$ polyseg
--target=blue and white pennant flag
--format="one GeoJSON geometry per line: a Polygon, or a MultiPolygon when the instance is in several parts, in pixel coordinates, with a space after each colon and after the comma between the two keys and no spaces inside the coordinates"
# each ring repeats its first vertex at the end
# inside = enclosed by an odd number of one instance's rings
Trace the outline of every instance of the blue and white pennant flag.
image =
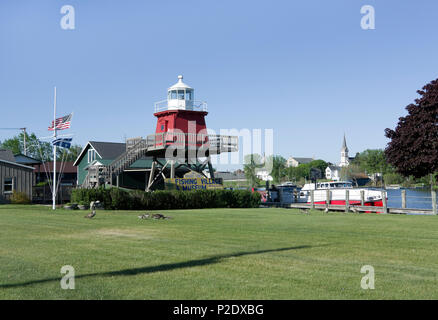
{"type": "Polygon", "coordinates": [[[54,140],[53,139],[52,145],[54,145],[69,149],[71,146],[72,138],[59,138],[54,140]]]}

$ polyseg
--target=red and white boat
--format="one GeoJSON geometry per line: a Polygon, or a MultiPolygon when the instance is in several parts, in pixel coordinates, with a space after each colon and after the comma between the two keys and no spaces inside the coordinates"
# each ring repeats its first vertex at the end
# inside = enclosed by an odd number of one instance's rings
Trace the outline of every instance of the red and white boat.
{"type": "Polygon", "coordinates": [[[387,199],[387,194],[383,189],[369,188],[353,188],[352,182],[346,181],[333,181],[329,182],[307,183],[300,191],[300,195],[297,202],[311,203],[311,192],[313,189],[314,195],[314,204],[326,204],[327,190],[329,190],[329,204],[336,205],[345,205],[346,201],[346,190],[349,190],[349,205],[361,205],[361,190],[364,194],[364,206],[372,206],[383,207],[382,191],[384,191],[385,198],[387,199]]]}

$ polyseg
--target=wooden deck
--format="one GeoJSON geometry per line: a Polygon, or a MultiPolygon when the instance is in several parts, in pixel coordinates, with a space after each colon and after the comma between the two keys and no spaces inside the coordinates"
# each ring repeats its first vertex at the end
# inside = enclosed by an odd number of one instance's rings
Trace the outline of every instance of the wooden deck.
{"type": "MultiPolygon", "coordinates": [[[[354,206],[336,205],[314,204],[313,209],[320,210],[325,210],[327,207],[329,211],[352,212],[369,212],[387,214],[411,214],[432,215],[436,215],[432,209],[423,209],[401,208],[395,208],[387,207],[385,213],[385,207],[361,206],[354,206]]],[[[312,205],[305,203],[291,203],[269,202],[265,202],[261,206],[272,207],[299,209],[312,209],[312,205]]]]}

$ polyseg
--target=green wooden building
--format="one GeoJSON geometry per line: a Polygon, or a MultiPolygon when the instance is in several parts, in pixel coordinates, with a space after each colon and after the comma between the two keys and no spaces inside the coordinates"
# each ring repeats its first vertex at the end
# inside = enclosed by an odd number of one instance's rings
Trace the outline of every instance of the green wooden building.
{"type": "MultiPolygon", "coordinates": [[[[97,168],[107,166],[125,152],[127,148],[127,144],[123,143],[107,142],[89,141],[85,146],[76,160],[73,165],[77,167],[77,186],[88,186],[86,182],[87,177],[90,168],[97,168]]],[[[138,189],[145,190],[151,169],[153,158],[144,156],[133,163],[114,179],[113,184],[115,186],[131,189],[138,189]]],[[[187,171],[186,169],[177,169],[177,176],[183,176],[187,171]]]]}

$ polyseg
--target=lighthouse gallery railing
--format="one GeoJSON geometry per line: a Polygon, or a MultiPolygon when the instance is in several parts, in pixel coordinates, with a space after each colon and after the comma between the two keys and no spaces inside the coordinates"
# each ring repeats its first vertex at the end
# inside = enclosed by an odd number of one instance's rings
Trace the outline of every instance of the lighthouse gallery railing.
{"type": "Polygon", "coordinates": [[[183,148],[187,147],[196,148],[209,149],[211,153],[229,152],[238,151],[238,136],[214,135],[205,134],[183,133],[164,132],[146,136],[148,150],[157,149],[162,149],[171,146],[183,148]]]}

